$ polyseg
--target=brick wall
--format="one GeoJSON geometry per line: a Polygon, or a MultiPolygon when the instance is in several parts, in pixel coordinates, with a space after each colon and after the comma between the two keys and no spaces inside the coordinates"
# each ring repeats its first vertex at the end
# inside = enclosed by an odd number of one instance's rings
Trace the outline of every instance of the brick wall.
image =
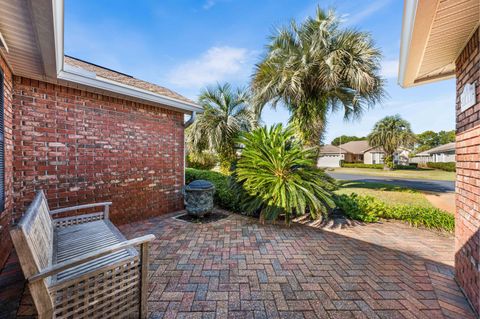
{"type": "Polygon", "coordinates": [[[18,219],[33,198],[36,190],[41,189],[45,190],[51,208],[70,206],[82,203],[101,201],[113,201],[110,218],[116,223],[124,223],[182,209],[181,189],[184,178],[183,162],[184,146],[183,114],[152,106],[139,104],[123,100],[15,76],[13,100],[14,112],[13,126],[14,134],[14,218],[18,219]]]}
{"type": "Polygon", "coordinates": [[[4,134],[5,144],[4,142],[5,152],[4,156],[5,164],[5,210],[0,213],[0,270],[8,257],[8,256],[12,246],[9,233],[9,227],[11,223],[13,203],[12,168],[12,152],[13,148],[12,137],[12,74],[1,55],[0,56],[0,67],[4,75],[4,134]]]}
{"type": "Polygon", "coordinates": [[[476,311],[480,314],[480,179],[480,44],[480,33],[478,28],[456,62],[457,92],[456,110],[457,114],[457,158],[456,207],[456,228],[455,232],[456,246],[455,266],[457,279],[476,311]],[[465,84],[476,82],[476,105],[463,112],[460,107],[460,95],[465,84]]]}

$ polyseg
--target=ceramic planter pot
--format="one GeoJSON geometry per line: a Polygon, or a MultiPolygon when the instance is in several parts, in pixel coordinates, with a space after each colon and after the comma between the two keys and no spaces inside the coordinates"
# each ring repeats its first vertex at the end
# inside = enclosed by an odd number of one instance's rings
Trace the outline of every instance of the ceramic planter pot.
{"type": "Polygon", "coordinates": [[[214,207],[213,196],[215,192],[215,186],[211,182],[204,180],[195,180],[183,188],[184,199],[186,210],[188,214],[201,218],[201,217],[212,212],[214,207]]]}

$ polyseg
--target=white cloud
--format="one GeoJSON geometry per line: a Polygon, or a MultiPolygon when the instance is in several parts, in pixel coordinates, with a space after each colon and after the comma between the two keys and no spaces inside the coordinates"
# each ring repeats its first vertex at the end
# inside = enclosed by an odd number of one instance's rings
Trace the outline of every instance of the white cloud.
{"type": "Polygon", "coordinates": [[[398,60],[394,59],[396,60],[386,60],[382,62],[382,68],[381,73],[384,77],[388,79],[391,78],[396,78],[398,74],[398,70],[399,64],[398,60]]]}
{"type": "Polygon", "coordinates": [[[205,1],[205,2],[203,6],[203,9],[207,10],[214,6],[216,4],[216,0],[209,0],[205,1]]]}
{"type": "MultiPolygon", "coordinates": [[[[390,0],[377,0],[364,7],[364,9],[359,11],[355,13],[344,15],[345,20],[347,25],[351,25],[356,24],[372,15],[383,8],[384,7],[392,1],[390,0]]],[[[364,3],[362,0],[361,2],[357,2],[362,4],[364,3]]]]}
{"type": "Polygon", "coordinates": [[[246,78],[246,72],[251,69],[245,66],[251,63],[253,53],[244,48],[239,48],[224,46],[222,47],[213,47],[209,49],[199,57],[188,61],[175,67],[169,74],[168,78],[171,83],[180,87],[193,88],[191,87],[200,88],[212,84],[229,80],[236,80],[242,78],[246,78]]]}

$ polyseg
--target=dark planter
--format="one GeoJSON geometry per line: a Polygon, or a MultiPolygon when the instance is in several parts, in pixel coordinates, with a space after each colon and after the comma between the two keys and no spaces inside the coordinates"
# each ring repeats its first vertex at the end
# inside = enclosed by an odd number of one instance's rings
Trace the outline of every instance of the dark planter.
{"type": "Polygon", "coordinates": [[[185,204],[187,213],[200,218],[207,214],[212,213],[214,205],[213,197],[215,190],[215,186],[211,182],[204,180],[195,180],[188,185],[184,187],[183,191],[185,204]]]}

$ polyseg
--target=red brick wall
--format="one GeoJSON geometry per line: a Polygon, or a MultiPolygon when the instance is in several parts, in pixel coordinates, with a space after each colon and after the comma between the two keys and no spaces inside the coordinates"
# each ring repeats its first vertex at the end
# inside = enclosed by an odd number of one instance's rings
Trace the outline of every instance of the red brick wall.
{"type": "Polygon", "coordinates": [[[14,131],[14,218],[18,219],[32,199],[36,190],[45,189],[51,208],[70,206],[82,203],[101,201],[113,201],[110,217],[115,223],[124,223],[182,209],[181,189],[184,178],[183,162],[184,146],[183,114],[153,106],[145,105],[15,76],[13,97],[14,113],[13,127],[14,131]]]}
{"type": "Polygon", "coordinates": [[[12,163],[13,157],[12,152],[13,148],[12,137],[12,74],[1,55],[0,56],[0,67],[4,75],[4,126],[5,152],[4,156],[5,164],[5,210],[0,213],[0,269],[2,268],[10,252],[12,245],[9,233],[9,227],[11,223],[13,203],[12,168],[12,163]]]}
{"type": "Polygon", "coordinates": [[[456,254],[455,259],[456,277],[476,311],[480,314],[480,179],[480,44],[480,33],[477,29],[462,53],[456,61],[457,93],[456,109],[457,113],[457,153],[456,157],[457,161],[456,204],[456,228],[455,232],[456,242],[456,254]],[[460,96],[465,84],[476,82],[476,105],[461,113],[460,96]]]}

